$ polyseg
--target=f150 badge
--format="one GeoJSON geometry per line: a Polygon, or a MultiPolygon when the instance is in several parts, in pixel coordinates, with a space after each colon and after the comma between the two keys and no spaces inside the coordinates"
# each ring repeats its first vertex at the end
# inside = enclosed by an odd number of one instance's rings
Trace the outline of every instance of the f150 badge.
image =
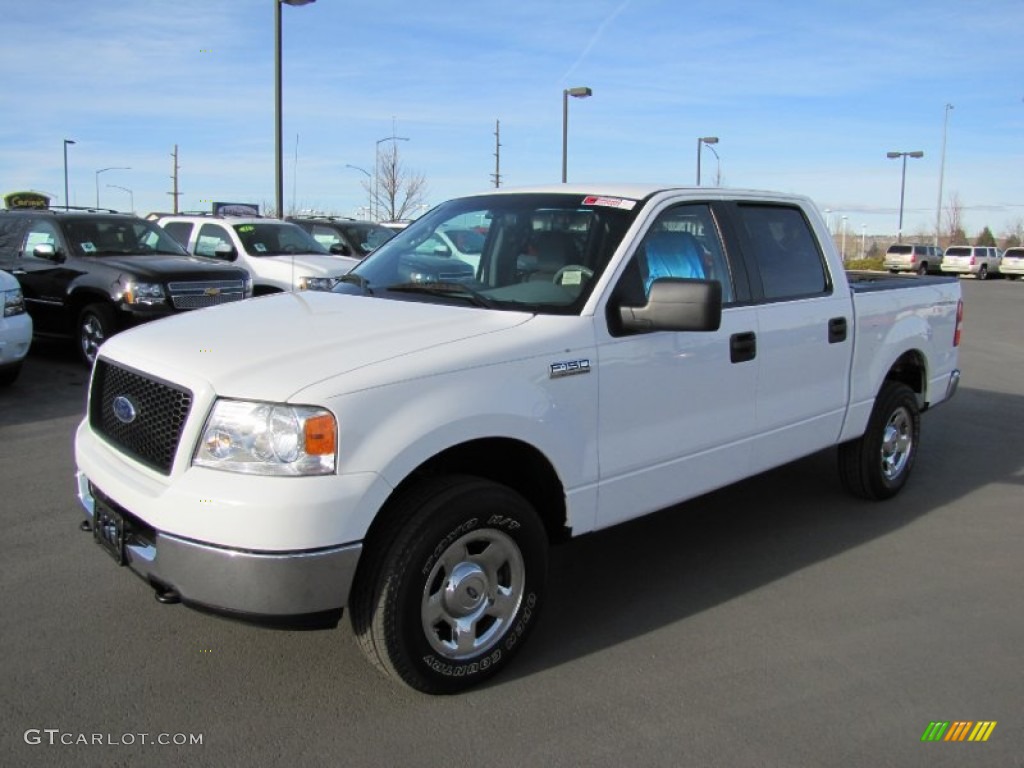
{"type": "Polygon", "coordinates": [[[551,363],[549,373],[550,378],[556,378],[580,374],[589,373],[591,369],[589,359],[582,359],[578,360],[566,361],[551,363]]]}

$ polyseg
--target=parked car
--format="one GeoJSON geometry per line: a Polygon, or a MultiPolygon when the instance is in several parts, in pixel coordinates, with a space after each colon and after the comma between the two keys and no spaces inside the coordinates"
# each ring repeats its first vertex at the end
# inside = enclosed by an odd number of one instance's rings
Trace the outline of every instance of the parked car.
{"type": "Polygon", "coordinates": [[[254,283],[254,295],[260,295],[295,290],[330,290],[340,276],[348,272],[359,260],[324,247],[303,228],[294,223],[257,216],[236,216],[213,214],[161,216],[156,221],[192,254],[231,263],[248,271],[254,283]]]}
{"type": "Polygon", "coordinates": [[[0,268],[10,271],[20,283],[28,313],[32,316],[35,334],[76,338],[82,361],[91,366],[100,345],[110,336],[130,326],[179,312],[243,299],[251,294],[251,282],[245,270],[190,256],[172,237],[153,223],[133,215],[90,209],[42,209],[34,210],[0,210],[0,268]]]}
{"type": "MultiPolygon", "coordinates": [[[[258,621],[335,624],[346,607],[358,642],[377,668],[418,690],[455,693],[498,673],[519,652],[544,609],[549,546],[659,510],[833,446],[842,482],[856,496],[876,500],[894,497],[909,480],[924,435],[921,417],[956,393],[963,304],[958,280],[847,274],[822,217],[808,198],[785,194],[626,185],[564,185],[496,191],[441,203],[356,266],[330,293],[285,294],[134,330],[105,344],[91,380],[88,407],[74,439],[79,498],[97,547],[137,574],[162,602],[179,602],[258,621]],[[429,237],[472,219],[489,222],[477,277],[463,282],[408,278],[405,270],[429,237]],[[116,418],[118,402],[145,397],[152,406],[129,425],[116,418]],[[214,362],[192,340],[201,332],[218,351],[214,362]]],[[[456,257],[422,256],[473,270],[456,257]]],[[[642,573],[621,576],[643,589],[642,573]]],[[[120,624],[145,621],[124,611],[120,624]]]]}
{"type": "Polygon", "coordinates": [[[325,216],[295,216],[285,219],[296,224],[311,234],[313,238],[331,252],[360,259],[396,235],[396,230],[368,221],[364,221],[348,218],[325,216]]]}
{"type": "Polygon", "coordinates": [[[957,245],[948,247],[945,252],[941,264],[941,272],[948,273],[975,276],[979,281],[1000,273],[1001,253],[997,247],[957,245]]]}
{"type": "Polygon", "coordinates": [[[22,290],[16,278],[7,272],[0,270],[0,303],[2,310],[0,317],[0,386],[8,386],[16,380],[20,372],[23,361],[29,350],[32,338],[32,321],[26,310],[22,290]]]}
{"type": "Polygon", "coordinates": [[[1015,280],[1020,279],[1024,274],[1024,247],[1011,247],[1004,251],[1000,265],[1000,273],[1008,279],[1015,280]]]}
{"type": "Polygon", "coordinates": [[[942,250],[938,246],[919,244],[894,243],[887,249],[884,259],[883,266],[892,273],[903,272],[915,272],[919,274],[936,273],[941,273],[942,250]]]}

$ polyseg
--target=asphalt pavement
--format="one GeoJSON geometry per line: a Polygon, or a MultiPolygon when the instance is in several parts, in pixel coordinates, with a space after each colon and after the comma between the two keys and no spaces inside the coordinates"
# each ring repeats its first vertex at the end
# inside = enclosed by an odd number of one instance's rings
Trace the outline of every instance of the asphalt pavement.
{"type": "Polygon", "coordinates": [[[0,391],[0,637],[0,766],[252,766],[846,766],[1024,766],[1024,282],[962,280],[966,308],[960,392],[951,403],[924,416],[921,448],[911,482],[897,499],[880,505],[851,499],[840,490],[831,450],[655,515],[573,541],[553,552],[549,601],[528,646],[506,673],[484,686],[457,697],[429,697],[399,687],[378,674],[359,653],[346,621],[336,630],[309,632],[262,629],[155,602],[152,591],[101,551],[78,527],[81,516],[74,493],[71,437],[84,409],[88,376],[63,344],[36,345],[16,385],[0,391]],[[986,742],[921,741],[931,722],[996,722],[986,742]]]}

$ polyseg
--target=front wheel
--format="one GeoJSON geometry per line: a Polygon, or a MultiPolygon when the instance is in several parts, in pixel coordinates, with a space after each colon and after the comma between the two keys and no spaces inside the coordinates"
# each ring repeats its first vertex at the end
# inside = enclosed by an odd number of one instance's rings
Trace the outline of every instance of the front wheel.
{"type": "Polygon", "coordinates": [[[105,340],[114,333],[114,317],[112,308],[103,304],[92,304],[85,307],[81,312],[78,319],[77,330],[79,356],[83,363],[90,367],[94,364],[99,348],[105,340]]]}
{"type": "Polygon", "coordinates": [[[547,536],[538,515],[523,497],[503,485],[473,477],[446,477],[428,480],[398,497],[390,511],[390,523],[368,544],[349,606],[352,627],[363,651],[378,668],[419,691],[435,694],[455,693],[477,684],[501,670],[518,651],[537,618],[543,596],[547,566],[547,536]]]}
{"type": "Polygon", "coordinates": [[[889,380],[883,386],[876,400],[865,433],[859,438],[839,446],[838,460],[841,481],[846,489],[854,495],[871,500],[883,500],[896,495],[906,483],[914,464],[920,432],[920,415],[916,395],[907,385],[889,380]]]}

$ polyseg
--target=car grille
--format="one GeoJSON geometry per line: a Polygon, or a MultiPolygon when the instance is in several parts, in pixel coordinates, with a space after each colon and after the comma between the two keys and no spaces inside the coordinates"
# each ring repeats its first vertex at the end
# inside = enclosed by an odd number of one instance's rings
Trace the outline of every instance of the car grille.
{"type": "Polygon", "coordinates": [[[96,363],[91,388],[89,417],[92,428],[126,453],[165,475],[170,473],[183,428],[192,404],[193,394],[187,389],[159,381],[99,359],[96,363]],[[119,400],[120,409],[115,408],[115,400],[119,400]]]}
{"type": "Polygon", "coordinates": [[[244,283],[240,280],[229,280],[225,281],[179,282],[168,283],[173,307],[178,310],[185,310],[202,308],[244,299],[244,283]]]}

